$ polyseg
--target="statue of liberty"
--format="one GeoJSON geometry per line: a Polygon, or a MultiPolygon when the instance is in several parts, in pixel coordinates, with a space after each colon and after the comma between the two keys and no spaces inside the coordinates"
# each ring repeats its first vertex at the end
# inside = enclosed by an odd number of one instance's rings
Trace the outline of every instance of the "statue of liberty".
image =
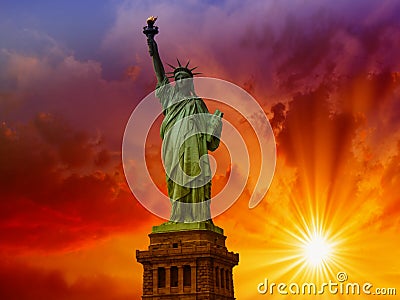
{"type": "Polygon", "coordinates": [[[169,65],[173,70],[170,77],[174,79],[175,84],[171,85],[164,69],[154,37],[158,32],[158,27],[154,27],[155,17],[151,17],[147,19],[147,25],[143,31],[146,35],[150,56],[152,57],[154,70],[157,78],[156,97],[160,100],[163,111],[164,117],[160,130],[160,134],[163,141],[162,156],[165,169],[168,193],[172,206],[170,222],[175,223],[190,223],[206,221],[212,224],[210,209],[211,189],[211,171],[208,156],[208,151],[213,151],[218,148],[222,129],[221,112],[217,110],[215,114],[210,114],[206,105],[202,99],[196,95],[193,82],[193,76],[199,74],[193,72],[195,68],[189,68],[189,61],[184,67],[177,58],[178,66],[169,65]]]}

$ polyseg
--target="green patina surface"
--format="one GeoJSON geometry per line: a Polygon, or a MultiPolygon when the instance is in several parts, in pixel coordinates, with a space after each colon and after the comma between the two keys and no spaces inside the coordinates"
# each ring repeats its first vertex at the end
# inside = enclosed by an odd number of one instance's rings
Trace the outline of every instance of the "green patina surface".
{"type": "Polygon", "coordinates": [[[222,113],[217,110],[215,114],[210,114],[208,109],[202,98],[197,96],[194,88],[193,77],[196,73],[191,72],[196,68],[188,69],[189,62],[183,67],[178,59],[178,66],[172,71],[175,84],[171,85],[164,69],[154,37],[158,32],[158,28],[153,26],[156,18],[150,18],[143,32],[146,33],[149,52],[152,57],[154,70],[157,78],[156,95],[161,103],[164,116],[160,131],[161,138],[163,139],[162,156],[165,169],[168,193],[171,203],[171,212],[170,221],[153,228],[153,232],[163,232],[189,230],[209,230],[222,233],[222,229],[214,225],[211,219],[210,203],[211,197],[211,180],[212,176],[208,156],[208,151],[213,151],[217,149],[220,143],[220,137],[222,129],[222,113]]]}
{"type": "Polygon", "coordinates": [[[223,235],[224,233],[223,229],[215,225],[211,222],[209,221],[190,223],[173,222],[169,221],[157,226],[153,226],[152,231],[152,233],[172,232],[176,231],[197,230],[209,230],[223,235]]]}

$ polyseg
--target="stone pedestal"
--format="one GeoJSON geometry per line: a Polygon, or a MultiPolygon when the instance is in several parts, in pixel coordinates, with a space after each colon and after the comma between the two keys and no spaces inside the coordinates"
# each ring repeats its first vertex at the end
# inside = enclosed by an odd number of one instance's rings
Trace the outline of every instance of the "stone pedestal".
{"type": "Polygon", "coordinates": [[[160,230],[160,226],[156,226],[150,236],[150,244],[147,251],[136,251],[137,261],[142,264],[144,269],[143,282],[143,294],[142,299],[183,300],[235,300],[232,271],[233,267],[238,264],[239,255],[228,251],[225,245],[225,237],[221,228],[214,226],[212,230],[199,226],[195,229],[174,230],[162,227],[165,231],[160,230]]]}

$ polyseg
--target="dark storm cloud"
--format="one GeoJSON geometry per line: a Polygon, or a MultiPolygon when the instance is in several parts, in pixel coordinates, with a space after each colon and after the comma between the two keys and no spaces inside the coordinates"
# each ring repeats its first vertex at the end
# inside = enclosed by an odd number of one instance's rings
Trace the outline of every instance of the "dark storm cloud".
{"type": "Polygon", "coordinates": [[[304,163],[303,167],[307,167],[307,173],[311,174],[315,173],[315,162],[316,152],[325,153],[334,152],[333,161],[340,161],[340,156],[351,151],[350,145],[355,133],[357,126],[356,118],[352,114],[344,113],[332,113],[329,108],[328,98],[329,96],[329,91],[326,87],[322,86],[316,90],[308,93],[295,95],[290,103],[288,109],[282,129],[277,138],[278,148],[284,155],[287,161],[291,165],[297,165],[300,159],[304,163]],[[322,132],[325,137],[329,141],[320,140],[322,132]]]}
{"type": "Polygon", "coordinates": [[[66,121],[47,114],[41,114],[28,124],[11,127],[3,123],[0,132],[0,185],[1,191],[0,228],[1,244],[3,249],[21,248],[26,249],[71,249],[117,232],[129,230],[147,220],[149,216],[140,205],[135,202],[124,180],[121,167],[113,167],[105,163],[110,155],[101,142],[91,139],[89,135],[83,131],[74,129],[66,121]],[[100,163],[104,170],[97,169],[100,163]]]}
{"type": "Polygon", "coordinates": [[[0,260],[0,294],[3,299],[11,300],[32,299],[63,299],[67,300],[82,299],[90,299],[94,298],[102,300],[125,300],[138,298],[139,294],[134,291],[128,294],[121,293],[121,287],[118,281],[113,278],[106,275],[100,275],[89,277],[82,277],[72,283],[68,283],[64,275],[61,270],[49,270],[31,267],[24,264],[11,261],[0,260]]]}

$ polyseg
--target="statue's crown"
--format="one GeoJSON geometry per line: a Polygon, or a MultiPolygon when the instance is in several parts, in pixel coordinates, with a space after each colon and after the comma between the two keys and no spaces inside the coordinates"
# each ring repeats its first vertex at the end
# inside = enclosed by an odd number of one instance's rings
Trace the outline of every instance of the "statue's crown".
{"type": "Polygon", "coordinates": [[[183,72],[187,74],[191,77],[192,77],[195,75],[202,74],[193,72],[197,67],[192,68],[188,68],[190,61],[190,59],[185,66],[182,66],[179,60],[177,58],[178,66],[176,67],[170,64],[167,64],[174,70],[171,72],[166,72],[169,74],[174,74],[170,76],[167,77],[172,78],[177,78],[175,77],[179,75],[178,74],[183,72]]]}

